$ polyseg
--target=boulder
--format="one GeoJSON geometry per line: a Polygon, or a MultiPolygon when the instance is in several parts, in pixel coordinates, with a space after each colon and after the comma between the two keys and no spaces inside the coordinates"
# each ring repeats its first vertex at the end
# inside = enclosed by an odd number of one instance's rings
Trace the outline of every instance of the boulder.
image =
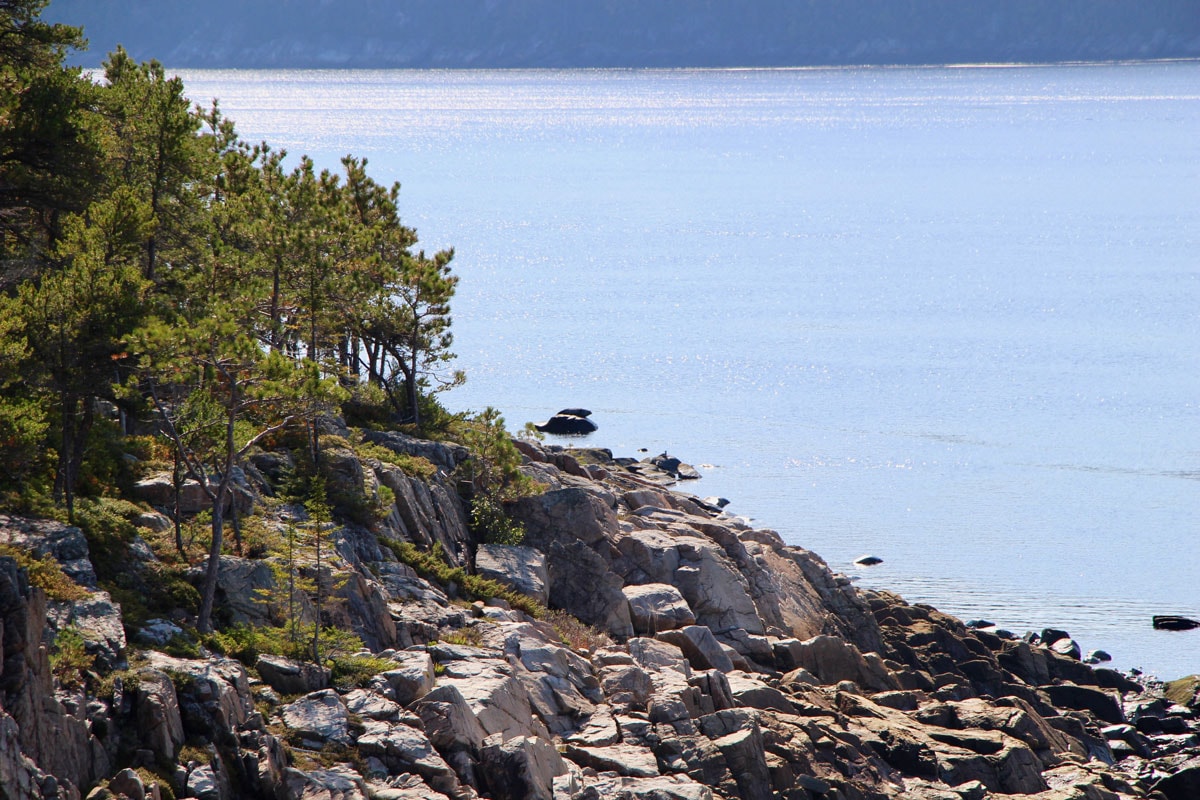
{"type": "Polygon", "coordinates": [[[185,734],[177,695],[171,678],[160,669],[144,668],[138,671],[136,689],[133,693],[133,703],[138,735],[139,747],[150,750],[160,763],[172,763],[176,757],[177,750],[185,742],[185,734]]]}
{"type": "Polygon", "coordinates": [[[348,710],[340,697],[334,690],[322,690],[308,695],[281,708],[280,715],[284,724],[299,735],[312,748],[319,749],[326,743],[350,745],[348,710]]]}
{"type": "Polygon", "coordinates": [[[261,654],[258,658],[255,666],[263,680],[275,690],[284,694],[306,694],[329,688],[330,684],[331,670],[306,662],[297,661],[280,656],[261,654]]]}
{"type": "Polygon", "coordinates": [[[377,431],[363,428],[362,435],[366,441],[385,447],[399,454],[414,456],[426,459],[447,473],[451,472],[470,455],[466,448],[458,445],[416,438],[397,431],[377,431]]]}
{"type": "Polygon", "coordinates": [[[657,456],[645,459],[644,461],[674,478],[682,480],[692,480],[701,478],[700,474],[695,468],[664,452],[657,456]]]}
{"type": "Polygon", "coordinates": [[[790,661],[798,667],[817,677],[825,684],[834,684],[847,679],[863,688],[873,691],[886,691],[901,688],[895,682],[877,655],[871,654],[864,655],[853,645],[840,638],[827,635],[820,635],[802,642],[797,642],[788,648],[790,661]]]}
{"type": "Polygon", "coordinates": [[[659,640],[671,643],[680,648],[693,669],[700,670],[716,669],[727,673],[733,671],[734,665],[729,657],[713,635],[711,630],[704,626],[690,625],[678,630],[663,631],[656,636],[659,640]]]}
{"type": "Polygon", "coordinates": [[[396,663],[395,667],[373,677],[368,683],[369,687],[402,706],[406,706],[421,698],[433,688],[435,680],[435,672],[433,660],[428,652],[419,650],[397,652],[393,658],[396,663]]]}
{"type": "Polygon", "coordinates": [[[627,744],[616,744],[604,747],[585,747],[568,744],[563,752],[566,757],[582,767],[590,767],[599,772],[614,772],[618,775],[636,777],[652,777],[660,774],[655,753],[648,748],[627,744]]]}
{"type": "Polygon", "coordinates": [[[357,740],[358,751],[366,758],[378,758],[392,774],[411,772],[418,774],[434,789],[455,798],[462,792],[457,774],[435,749],[425,733],[407,725],[389,723],[376,720],[366,720],[363,729],[357,740]]]}
{"type": "Polygon", "coordinates": [[[533,712],[528,693],[520,681],[515,678],[513,668],[501,659],[465,658],[441,662],[442,672],[438,679],[439,687],[451,686],[456,688],[488,735],[500,733],[507,739],[516,736],[536,736],[548,738],[549,732],[533,712]]]}
{"type": "Polygon", "coordinates": [[[1181,616],[1171,615],[1156,615],[1152,617],[1152,625],[1155,629],[1162,630],[1181,631],[1192,630],[1200,627],[1200,621],[1181,616]]]}
{"type": "Polygon", "coordinates": [[[426,733],[436,748],[445,755],[460,752],[478,754],[488,734],[469,704],[456,685],[444,684],[436,687],[414,704],[411,709],[422,721],[426,733]]]}
{"type": "Polygon", "coordinates": [[[1126,722],[1123,711],[1117,699],[1106,691],[1094,688],[1069,684],[1059,684],[1039,687],[1040,691],[1045,692],[1054,706],[1091,712],[1097,719],[1109,724],[1118,724],[1126,722]]]}
{"type": "Polygon", "coordinates": [[[488,738],[481,754],[481,766],[486,778],[491,797],[497,800],[554,800],[554,778],[567,773],[567,768],[559,753],[550,741],[533,737],[515,737],[506,740],[498,735],[488,738]]]}
{"type": "Polygon", "coordinates": [[[599,428],[596,423],[584,416],[578,416],[573,414],[559,413],[542,423],[535,424],[535,428],[539,431],[556,435],[585,435],[593,432],[599,428]]]}
{"type": "Polygon", "coordinates": [[[475,562],[476,572],[483,577],[501,581],[542,604],[546,604],[548,597],[547,587],[549,578],[544,554],[532,547],[483,544],[478,547],[475,562]]]}
{"type": "Polygon", "coordinates": [[[344,701],[350,714],[370,719],[393,722],[398,721],[403,711],[402,707],[397,703],[375,692],[364,689],[355,689],[343,696],[344,701]]]}
{"type": "Polygon", "coordinates": [[[298,800],[367,800],[369,793],[365,782],[361,775],[344,765],[338,765],[325,769],[321,769],[305,772],[295,768],[285,769],[281,794],[286,798],[298,800]]]}
{"type": "Polygon", "coordinates": [[[112,777],[108,783],[108,789],[118,796],[122,795],[130,800],[146,800],[146,788],[137,772],[129,768],[125,768],[112,777]]]}
{"type": "Polygon", "coordinates": [[[622,591],[629,603],[631,620],[636,634],[654,636],[658,632],[695,624],[695,616],[681,593],[674,586],[664,583],[651,583],[638,585],[625,585],[622,591]]]}

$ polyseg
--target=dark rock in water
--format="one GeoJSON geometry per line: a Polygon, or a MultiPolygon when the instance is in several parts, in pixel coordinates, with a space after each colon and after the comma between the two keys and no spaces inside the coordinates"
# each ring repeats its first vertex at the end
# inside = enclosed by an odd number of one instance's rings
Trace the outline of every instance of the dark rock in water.
{"type": "Polygon", "coordinates": [[[1170,615],[1155,615],[1152,619],[1153,628],[1160,630],[1185,631],[1200,628],[1200,622],[1186,617],[1170,615]]]}
{"type": "Polygon", "coordinates": [[[560,413],[543,423],[535,425],[536,429],[542,432],[560,435],[583,435],[591,433],[598,429],[597,424],[585,417],[560,413]]]}
{"type": "Polygon", "coordinates": [[[698,479],[702,477],[695,468],[665,453],[644,460],[648,463],[668,474],[680,480],[689,480],[698,479]]]}
{"type": "Polygon", "coordinates": [[[882,563],[884,559],[871,555],[865,555],[855,560],[854,564],[862,566],[873,566],[882,563]]]}
{"type": "Polygon", "coordinates": [[[1058,639],[1049,645],[1052,651],[1076,660],[1081,660],[1082,652],[1078,643],[1074,640],[1068,637],[1058,639]]]}
{"type": "Polygon", "coordinates": [[[1103,650],[1098,649],[1089,652],[1088,657],[1088,663],[1095,663],[1108,662],[1112,660],[1112,656],[1107,652],[1103,650]]]}
{"type": "Polygon", "coordinates": [[[592,413],[590,410],[582,408],[567,408],[559,411],[556,416],[563,415],[579,417],[584,418],[589,417],[592,413]]]}
{"type": "Polygon", "coordinates": [[[1048,647],[1060,640],[1070,638],[1070,634],[1066,631],[1058,629],[1047,628],[1042,630],[1040,637],[1041,644],[1048,647]]]}

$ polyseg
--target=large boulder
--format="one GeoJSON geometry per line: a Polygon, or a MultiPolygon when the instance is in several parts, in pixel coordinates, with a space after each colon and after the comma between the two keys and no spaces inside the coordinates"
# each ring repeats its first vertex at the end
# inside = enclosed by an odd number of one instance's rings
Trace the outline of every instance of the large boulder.
{"type": "Polygon", "coordinates": [[[500,736],[491,736],[486,742],[481,754],[481,763],[491,797],[497,800],[554,800],[554,778],[567,773],[567,768],[551,741],[533,737],[517,737],[504,739],[500,736]]]}
{"type": "Polygon", "coordinates": [[[801,669],[818,678],[823,684],[835,684],[841,681],[851,681],[865,689],[873,691],[886,691],[900,688],[888,672],[881,659],[875,654],[863,654],[853,645],[840,638],[827,635],[819,635],[803,642],[789,642],[787,647],[788,659],[794,667],[801,669]]]}
{"type": "Polygon", "coordinates": [[[537,430],[546,433],[557,435],[585,435],[593,432],[599,428],[596,423],[584,416],[560,412],[544,422],[535,425],[537,430]]]}
{"type": "Polygon", "coordinates": [[[138,737],[141,748],[150,750],[161,763],[172,763],[175,759],[177,751],[185,739],[183,724],[175,687],[170,677],[159,669],[144,668],[138,671],[136,689],[133,695],[134,712],[137,725],[138,737]]]}
{"type": "Polygon", "coordinates": [[[379,759],[393,775],[409,772],[418,774],[434,789],[451,796],[459,796],[461,789],[457,774],[436,750],[424,732],[404,724],[396,724],[368,719],[364,724],[364,729],[357,739],[358,750],[365,757],[379,759]]]}
{"type": "Polygon", "coordinates": [[[254,710],[245,669],[238,661],[223,658],[193,659],[176,658],[150,650],[146,655],[148,666],[171,676],[175,687],[186,736],[193,736],[219,743],[225,743],[235,740],[236,731],[244,725],[254,710]]]}
{"type": "Polygon", "coordinates": [[[258,657],[255,667],[264,681],[275,690],[284,694],[305,694],[329,688],[331,672],[328,668],[275,655],[262,654],[258,657]]]}
{"type": "Polygon", "coordinates": [[[638,585],[625,585],[622,590],[629,603],[631,618],[636,634],[653,636],[659,632],[695,624],[695,616],[684,597],[675,586],[663,583],[650,583],[638,585]]]}
{"type": "Polygon", "coordinates": [[[338,694],[331,689],[311,693],[293,702],[282,707],[280,713],[283,723],[297,734],[306,745],[318,750],[326,743],[350,745],[348,710],[338,694]]]}
{"type": "Polygon", "coordinates": [[[483,577],[498,580],[543,604],[547,602],[548,597],[547,586],[549,579],[545,555],[533,547],[484,544],[477,548],[475,565],[477,573],[483,577]]]}
{"type": "Polygon", "coordinates": [[[517,736],[533,736],[549,738],[549,732],[533,712],[528,692],[515,676],[513,667],[501,659],[465,658],[439,662],[442,670],[438,680],[439,686],[453,686],[457,689],[488,735],[501,734],[505,740],[517,736]]]}

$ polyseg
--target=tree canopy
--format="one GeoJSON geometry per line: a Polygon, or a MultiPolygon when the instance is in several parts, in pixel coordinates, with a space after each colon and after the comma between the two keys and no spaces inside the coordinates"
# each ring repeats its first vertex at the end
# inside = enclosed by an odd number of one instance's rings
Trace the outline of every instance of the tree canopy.
{"type": "Polygon", "coordinates": [[[288,428],[310,431],[317,448],[316,420],[352,398],[375,397],[394,421],[420,425],[428,394],[463,380],[451,368],[450,304],[458,280],[449,267],[454,253],[414,251],[417,233],[400,220],[398,185],[382,186],[368,175],[366,159],[344,158],[340,170],[321,170],[305,156],[292,163],[284,152],[244,142],[218,107],[191,106],[181,83],[156,62],[138,63],[118,47],[95,79],[65,64],[67,52],[84,44],[78,29],[41,22],[45,0],[0,0],[0,455],[10,467],[0,475],[0,507],[30,507],[49,500],[73,517],[75,496],[90,492],[84,472],[99,416],[115,417],[126,432],[148,433],[173,453],[183,476],[197,480],[212,501],[212,546],[199,626],[208,626],[231,477],[251,447],[288,428]]]}

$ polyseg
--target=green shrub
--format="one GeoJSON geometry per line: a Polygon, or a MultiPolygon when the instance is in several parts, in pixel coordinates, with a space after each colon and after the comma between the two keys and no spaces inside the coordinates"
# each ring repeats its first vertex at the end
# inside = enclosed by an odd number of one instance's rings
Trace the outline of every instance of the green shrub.
{"type": "Polygon", "coordinates": [[[396,452],[384,446],[369,442],[360,442],[353,447],[358,457],[373,459],[395,466],[407,475],[427,480],[433,478],[437,472],[437,466],[423,457],[396,452]]]}
{"type": "MultiPolygon", "coordinates": [[[[294,628],[286,626],[253,626],[237,624],[210,634],[203,641],[209,648],[240,661],[248,666],[252,666],[261,654],[278,655],[301,661],[311,661],[314,626],[310,624],[297,624],[294,628]]],[[[320,634],[320,646],[323,662],[334,662],[362,649],[362,640],[354,632],[331,626],[322,626],[320,634]]]]}
{"type": "Polygon", "coordinates": [[[87,652],[85,640],[77,628],[69,627],[58,631],[49,657],[52,673],[62,686],[73,689],[82,686],[87,672],[94,667],[95,656],[87,652]]]}
{"type": "Polygon", "coordinates": [[[477,647],[483,646],[483,637],[482,632],[477,626],[470,626],[457,629],[440,637],[439,641],[449,644],[477,647]]]}
{"type": "Polygon", "coordinates": [[[392,550],[398,560],[410,566],[423,577],[443,586],[455,584],[466,598],[486,600],[493,598],[503,599],[511,606],[535,618],[542,618],[546,613],[546,608],[532,598],[499,581],[469,574],[464,568],[450,566],[442,557],[439,549],[424,552],[411,543],[380,538],[380,543],[392,550]]]}
{"type": "Polygon", "coordinates": [[[333,684],[340,690],[346,691],[363,685],[375,675],[395,668],[397,664],[389,659],[373,656],[353,655],[333,658],[331,667],[333,684]]]}
{"type": "Polygon", "coordinates": [[[481,494],[472,499],[470,509],[469,528],[476,538],[490,544],[519,545],[524,541],[526,531],[521,523],[508,516],[501,503],[493,497],[481,494]]]}
{"type": "Polygon", "coordinates": [[[19,512],[49,516],[41,512],[53,507],[52,495],[53,469],[49,451],[44,442],[48,426],[45,409],[36,402],[27,398],[0,397],[0,463],[5,466],[0,472],[0,507],[19,512]]]}
{"type": "Polygon", "coordinates": [[[27,573],[30,585],[41,588],[49,599],[61,601],[77,601],[90,597],[90,592],[70,579],[63,571],[57,560],[51,556],[37,557],[28,551],[11,544],[0,544],[0,556],[12,557],[27,573]]]}
{"type": "Polygon", "coordinates": [[[101,581],[114,580],[128,571],[129,561],[128,545],[136,535],[136,529],[130,520],[141,512],[141,508],[127,501],[104,497],[96,499],[78,499],[75,508],[75,521],[87,538],[91,560],[101,581]]]}

